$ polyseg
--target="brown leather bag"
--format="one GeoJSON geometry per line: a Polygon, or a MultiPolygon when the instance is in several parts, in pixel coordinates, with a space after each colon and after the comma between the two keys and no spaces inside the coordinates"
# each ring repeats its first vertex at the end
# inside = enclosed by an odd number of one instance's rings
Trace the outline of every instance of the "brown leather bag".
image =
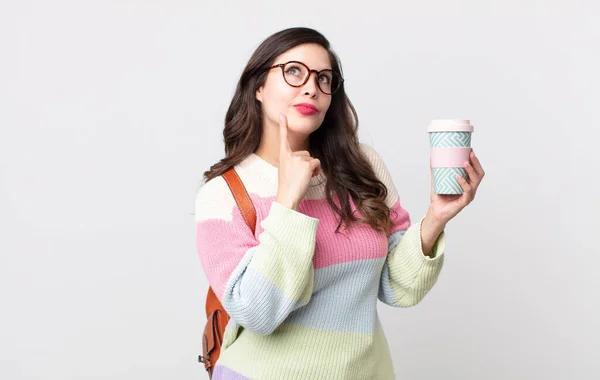
{"type": "MultiPolygon", "coordinates": [[[[210,378],[212,378],[213,371],[220,354],[225,328],[230,318],[215,294],[211,287],[209,287],[206,302],[206,310],[207,320],[204,331],[202,345],[203,354],[199,356],[199,361],[204,364],[210,378]]],[[[231,168],[222,175],[230,189],[246,223],[254,233],[256,225],[256,212],[252,202],[240,178],[235,170],[231,168]]]]}

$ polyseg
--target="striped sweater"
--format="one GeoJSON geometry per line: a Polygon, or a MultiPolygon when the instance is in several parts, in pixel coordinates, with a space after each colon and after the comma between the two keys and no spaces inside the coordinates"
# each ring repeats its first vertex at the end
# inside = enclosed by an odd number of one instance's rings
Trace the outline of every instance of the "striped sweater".
{"type": "Polygon", "coordinates": [[[377,314],[377,301],[396,307],[409,307],[418,304],[436,283],[444,261],[444,231],[435,243],[431,257],[421,252],[420,223],[411,224],[409,215],[401,206],[399,196],[384,162],[371,146],[360,144],[378,177],[388,188],[387,205],[393,209],[393,227],[389,234],[377,231],[365,224],[335,232],[338,218],[325,199],[324,173],[312,178],[309,188],[297,211],[286,208],[274,201],[278,184],[278,169],[253,153],[236,167],[257,211],[256,231],[252,232],[246,224],[224,179],[219,177],[207,182],[197,193],[196,204],[197,250],[208,281],[231,318],[226,328],[221,354],[213,376],[214,380],[309,379],[394,379],[394,372],[390,351],[377,314]]]}

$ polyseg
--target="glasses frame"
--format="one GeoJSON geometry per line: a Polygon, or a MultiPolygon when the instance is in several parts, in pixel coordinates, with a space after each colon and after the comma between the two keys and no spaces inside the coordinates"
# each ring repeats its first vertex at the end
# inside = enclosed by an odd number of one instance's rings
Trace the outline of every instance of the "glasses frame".
{"type": "Polygon", "coordinates": [[[298,61],[289,61],[285,63],[276,64],[270,67],[270,69],[277,68],[281,68],[282,75],[284,80],[289,86],[294,87],[301,87],[305,85],[309,81],[311,77],[313,72],[317,74],[317,86],[321,92],[327,95],[332,95],[340,89],[343,85],[344,79],[340,74],[331,69],[325,69],[318,71],[310,68],[302,62],[298,61]],[[309,75],[305,78],[304,82],[298,85],[293,85],[288,82],[285,76],[285,66],[291,63],[299,64],[305,67],[308,71],[309,75]],[[339,85],[335,90],[330,93],[325,92],[321,87],[318,80],[319,76],[323,72],[332,72],[332,78],[339,80],[339,85]]]}

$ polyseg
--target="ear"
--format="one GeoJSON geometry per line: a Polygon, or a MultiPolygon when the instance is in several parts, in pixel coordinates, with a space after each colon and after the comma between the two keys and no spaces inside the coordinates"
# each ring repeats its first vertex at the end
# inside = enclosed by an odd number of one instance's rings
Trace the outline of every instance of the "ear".
{"type": "Polygon", "coordinates": [[[260,87],[256,92],[255,96],[257,100],[261,102],[261,104],[263,100],[262,93],[263,87],[260,87]]]}

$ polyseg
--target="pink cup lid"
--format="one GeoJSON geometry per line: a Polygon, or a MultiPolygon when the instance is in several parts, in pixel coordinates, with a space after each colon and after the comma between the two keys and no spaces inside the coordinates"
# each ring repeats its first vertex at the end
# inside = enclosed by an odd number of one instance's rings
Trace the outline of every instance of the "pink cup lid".
{"type": "Polygon", "coordinates": [[[470,120],[450,119],[440,119],[436,120],[432,120],[428,128],[428,132],[473,132],[475,127],[470,124],[470,120]]]}

